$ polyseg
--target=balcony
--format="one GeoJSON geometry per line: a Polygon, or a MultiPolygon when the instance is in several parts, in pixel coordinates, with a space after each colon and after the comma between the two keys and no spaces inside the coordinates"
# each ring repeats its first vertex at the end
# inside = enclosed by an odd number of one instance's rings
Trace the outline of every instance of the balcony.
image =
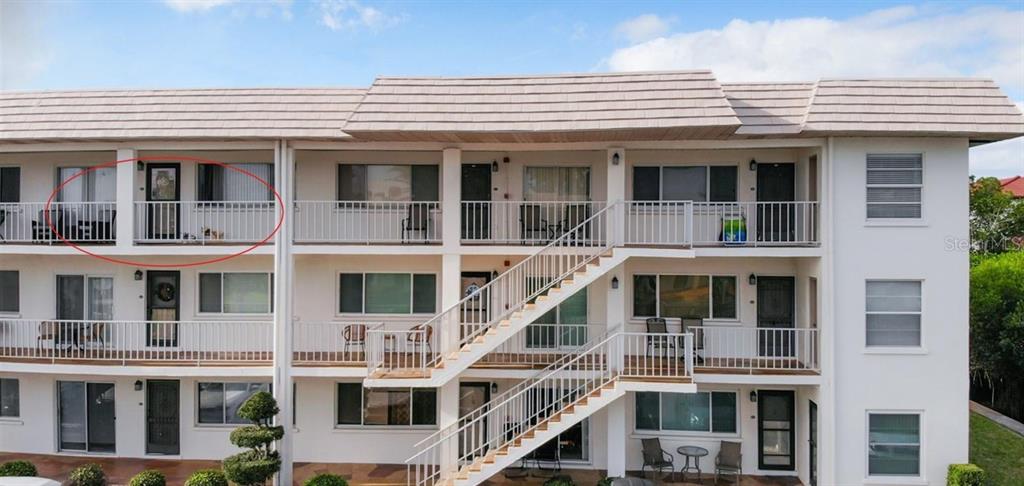
{"type": "Polygon", "coordinates": [[[441,202],[371,201],[295,201],[295,243],[353,244],[441,244],[441,202]]]}
{"type": "Polygon", "coordinates": [[[462,201],[461,206],[461,241],[465,244],[538,245],[546,244],[582,223],[606,206],[605,201],[462,201]]]}
{"type": "Polygon", "coordinates": [[[628,201],[626,205],[624,240],[626,245],[701,247],[754,247],[815,246],[819,245],[818,203],[811,201],[785,202],[702,202],[680,201],[628,201]]]}
{"type": "Polygon", "coordinates": [[[721,373],[778,374],[816,374],[820,372],[819,335],[817,328],[780,328],[699,326],[691,328],[695,337],[696,372],[721,373]]]}
{"type": "Polygon", "coordinates": [[[114,243],[116,235],[116,202],[52,202],[47,209],[47,203],[0,203],[0,243],[25,244],[46,244],[63,243],[62,237],[71,243],[106,244],[114,243]]]}
{"type": "Polygon", "coordinates": [[[135,201],[134,242],[144,244],[252,244],[261,242],[269,236],[276,226],[275,211],[275,201],[224,201],[208,202],[186,201],[146,202],[135,201]]]}

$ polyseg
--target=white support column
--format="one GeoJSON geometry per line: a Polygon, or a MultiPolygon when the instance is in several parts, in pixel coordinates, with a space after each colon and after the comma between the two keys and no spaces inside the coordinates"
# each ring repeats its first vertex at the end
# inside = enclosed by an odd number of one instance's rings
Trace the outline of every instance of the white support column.
{"type": "Polygon", "coordinates": [[[443,152],[443,160],[441,170],[441,178],[442,238],[443,246],[442,251],[447,254],[457,252],[460,243],[461,211],[461,150],[456,148],[445,148],[443,152]]]}
{"type": "MultiPolygon", "coordinates": [[[[443,310],[455,304],[461,299],[460,279],[461,275],[461,254],[447,252],[442,255],[441,290],[441,304],[443,310]]],[[[439,428],[443,429],[456,423],[459,417],[459,379],[452,379],[437,389],[439,415],[438,422],[439,428]]],[[[445,349],[450,349],[456,345],[460,336],[458,322],[440,322],[441,327],[438,331],[439,338],[436,351],[440,352],[445,349]]],[[[458,451],[457,441],[450,441],[441,452],[441,466],[447,470],[454,471],[457,465],[458,451]]]]}
{"type": "Polygon", "coordinates": [[[626,407],[627,395],[617,399],[605,407],[607,419],[607,435],[606,439],[607,455],[607,477],[626,477],[626,461],[627,453],[626,448],[627,440],[626,407]]]}
{"type": "Polygon", "coordinates": [[[292,311],[294,279],[294,263],[292,253],[292,216],[294,160],[294,150],[288,147],[287,142],[282,140],[275,145],[276,189],[281,197],[284,205],[276,205],[275,217],[279,217],[282,212],[286,215],[279,231],[275,238],[274,271],[274,359],[273,393],[277,401],[280,412],[277,418],[277,423],[285,426],[284,438],[278,442],[276,449],[281,457],[281,470],[276,479],[276,486],[291,486],[293,469],[293,430],[291,426],[293,413],[292,399],[293,389],[291,372],[292,354],[292,311]]]}
{"type": "MultiPolygon", "coordinates": [[[[626,152],[624,148],[619,147],[607,148],[607,178],[606,199],[609,204],[626,199],[626,152]]],[[[614,224],[614,230],[610,233],[614,241],[621,244],[625,226],[625,213],[623,204],[613,210],[614,215],[612,220],[614,224]]]]}
{"type": "MultiPolygon", "coordinates": [[[[135,179],[136,161],[123,162],[116,166],[116,212],[118,216],[115,220],[116,233],[115,242],[118,249],[122,251],[126,250],[133,245],[135,220],[134,207],[135,179]]],[[[137,158],[136,149],[117,149],[116,154],[116,160],[121,161],[137,158]]]]}

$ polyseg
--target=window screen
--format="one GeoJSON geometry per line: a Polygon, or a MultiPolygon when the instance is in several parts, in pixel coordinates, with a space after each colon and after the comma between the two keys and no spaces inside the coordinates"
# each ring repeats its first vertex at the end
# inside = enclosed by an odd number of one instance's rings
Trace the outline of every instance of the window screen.
{"type": "Polygon", "coordinates": [[[703,166],[695,167],[663,167],[662,172],[662,200],[669,201],[707,201],[707,181],[706,176],[707,168],[703,166]]]}

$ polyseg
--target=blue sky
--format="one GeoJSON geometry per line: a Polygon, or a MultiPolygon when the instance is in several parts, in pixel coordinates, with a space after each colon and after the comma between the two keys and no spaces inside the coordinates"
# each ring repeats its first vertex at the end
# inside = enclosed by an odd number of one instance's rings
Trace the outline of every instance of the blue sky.
{"type": "MultiPolygon", "coordinates": [[[[270,0],[266,1],[194,0],[61,2],[5,0],[0,3],[0,87],[7,89],[299,86],[367,86],[376,75],[462,75],[702,68],[712,68],[721,80],[813,80],[821,77],[978,76],[992,78],[1018,103],[1024,99],[1024,2],[942,2],[924,3],[844,1],[784,2],[618,2],[546,1],[542,2],[311,0],[270,0]]],[[[981,175],[1024,173],[1024,142],[1007,142],[972,150],[972,170],[981,175]]]]}

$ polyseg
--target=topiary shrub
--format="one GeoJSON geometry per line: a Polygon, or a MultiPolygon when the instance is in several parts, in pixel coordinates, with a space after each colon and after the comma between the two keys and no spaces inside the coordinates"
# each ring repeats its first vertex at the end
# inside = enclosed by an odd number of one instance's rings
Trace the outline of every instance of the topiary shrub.
{"type": "Polygon", "coordinates": [[[73,486],[105,486],[106,482],[105,475],[101,467],[93,463],[89,463],[76,468],[69,474],[69,480],[73,486]]]}
{"type": "Polygon", "coordinates": [[[947,482],[947,486],[984,486],[986,479],[984,470],[978,466],[973,464],[950,464],[948,467],[947,482]]]}
{"type": "Polygon", "coordinates": [[[129,482],[129,486],[166,486],[166,479],[163,473],[155,470],[145,470],[132,477],[129,482]]]}
{"type": "Polygon", "coordinates": [[[598,480],[597,485],[595,486],[611,486],[615,478],[611,477],[605,477],[605,478],[598,480]]]}
{"type": "Polygon", "coordinates": [[[547,480],[543,483],[543,486],[576,486],[570,476],[560,475],[551,478],[547,480]]]}
{"type": "Polygon", "coordinates": [[[262,485],[280,470],[281,462],[278,454],[272,447],[275,441],[280,440],[284,434],[284,428],[280,426],[271,426],[274,416],[280,412],[273,396],[267,392],[261,391],[252,395],[238,410],[239,416],[250,421],[253,425],[239,427],[230,434],[230,443],[248,450],[224,459],[222,464],[226,479],[241,486],[253,486],[262,485]]]}
{"type": "Polygon", "coordinates": [[[37,469],[31,462],[22,460],[17,460],[15,461],[11,461],[0,464],[0,477],[34,477],[38,475],[37,469]]]}
{"type": "Polygon", "coordinates": [[[222,471],[210,469],[212,470],[202,470],[194,472],[185,482],[183,486],[229,486],[228,481],[222,471]]]}
{"type": "Polygon", "coordinates": [[[304,482],[304,486],[348,486],[347,480],[338,475],[326,473],[322,473],[314,476],[304,482]]]}

